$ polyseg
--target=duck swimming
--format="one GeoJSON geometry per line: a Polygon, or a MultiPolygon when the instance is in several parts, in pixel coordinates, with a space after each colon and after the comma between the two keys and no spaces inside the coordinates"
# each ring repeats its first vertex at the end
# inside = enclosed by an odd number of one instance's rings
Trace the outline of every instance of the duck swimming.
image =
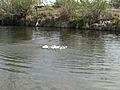
{"type": "Polygon", "coordinates": [[[59,50],[66,49],[68,47],[66,46],[60,46],[54,45],[50,46],[46,45],[44,45],[43,44],[42,49],[61,49],[59,50]]]}
{"type": "Polygon", "coordinates": [[[47,45],[42,46],[43,49],[48,49],[50,47],[47,45]]]}

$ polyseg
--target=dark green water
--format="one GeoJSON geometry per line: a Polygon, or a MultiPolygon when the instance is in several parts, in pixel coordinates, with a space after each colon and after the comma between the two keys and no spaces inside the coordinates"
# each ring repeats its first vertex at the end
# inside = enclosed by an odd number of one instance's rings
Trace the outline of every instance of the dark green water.
{"type": "Polygon", "coordinates": [[[13,27],[0,27],[0,90],[120,90],[120,33],[118,32],[109,32],[91,31],[71,30],[63,30],[55,29],[35,28],[13,27]],[[63,50],[41,49],[43,48],[40,47],[44,45],[67,45],[68,47],[67,49],[63,50]]]}

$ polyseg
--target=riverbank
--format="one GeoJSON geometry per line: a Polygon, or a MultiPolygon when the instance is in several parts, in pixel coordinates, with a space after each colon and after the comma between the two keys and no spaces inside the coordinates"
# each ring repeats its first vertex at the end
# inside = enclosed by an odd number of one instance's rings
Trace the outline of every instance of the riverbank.
{"type": "Polygon", "coordinates": [[[36,23],[34,22],[30,24],[30,25],[38,27],[49,27],[64,28],[70,28],[79,29],[83,29],[98,30],[120,30],[120,18],[116,17],[108,18],[104,17],[106,18],[102,18],[98,21],[93,23],[87,22],[85,22],[85,20],[81,18],[74,18],[72,19],[64,17],[65,16],[56,15],[49,13],[42,13],[42,15],[41,13],[37,19],[36,18],[36,23]]]}
{"type": "Polygon", "coordinates": [[[5,26],[9,25],[14,26],[28,26],[45,27],[49,27],[64,28],[68,28],[83,29],[100,30],[120,30],[120,18],[119,14],[120,10],[119,9],[115,10],[117,9],[111,9],[107,10],[107,14],[109,12],[110,15],[104,17],[102,16],[98,21],[90,22],[90,20],[86,20],[85,18],[71,17],[73,18],[69,17],[68,17],[63,14],[62,16],[59,8],[50,7],[48,8],[44,7],[42,8],[41,8],[36,11],[34,10],[36,9],[33,9],[31,14],[27,15],[25,18],[21,18],[18,16],[8,16],[0,20],[0,25],[5,25],[5,26]]]}
{"type": "Polygon", "coordinates": [[[83,19],[78,19],[80,18],[76,19],[69,19],[62,17],[57,17],[47,14],[49,15],[43,15],[43,16],[42,18],[38,18],[36,24],[37,27],[50,27],[65,28],[71,28],[80,29],[84,29],[99,30],[120,30],[120,22],[115,19],[116,18],[108,19],[101,19],[97,22],[89,24],[88,22],[85,23],[83,19]]]}

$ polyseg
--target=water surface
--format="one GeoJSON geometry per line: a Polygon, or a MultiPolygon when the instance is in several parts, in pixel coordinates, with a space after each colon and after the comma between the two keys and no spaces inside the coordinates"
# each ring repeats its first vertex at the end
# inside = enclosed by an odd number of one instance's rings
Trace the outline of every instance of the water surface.
{"type": "Polygon", "coordinates": [[[108,31],[100,32],[102,31],[78,30],[62,30],[54,28],[44,28],[22,27],[0,27],[0,90],[120,90],[120,36],[120,32],[115,32],[117,31],[112,32],[108,31]],[[68,46],[68,48],[64,50],[60,50],[44,49],[40,48],[44,45],[49,45],[68,46]]]}

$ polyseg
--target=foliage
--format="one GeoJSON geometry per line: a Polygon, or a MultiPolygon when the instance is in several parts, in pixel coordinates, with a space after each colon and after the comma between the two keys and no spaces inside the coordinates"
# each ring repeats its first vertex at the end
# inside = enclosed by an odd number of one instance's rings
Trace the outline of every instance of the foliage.
{"type": "Polygon", "coordinates": [[[60,7],[61,9],[60,14],[61,12],[61,16],[72,17],[76,15],[76,11],[78,4],[79,3],[75,0],[56,0],[56,1],[55,5],[60,7]]]}
{"type": "Polygon", "coordinates": [[[119,22],[120,20],[120,15],[118,18],[119,22]]]}
{"type": "Polygon", "coordinates": [[[79,25],[81,28],[84,24],[83,19],[77,18],[75,19],[73,19],[69,21],[69,23],[74,25],[75,26],[79,25]]]}
{"type": "Polygon", "coordinates": [[[116,8],[120,8],[120,0],[111,0],[111,2],[112,6],[116,8]]]}
{"type": "Polygon", "coordinates": [[[2,15],[6,15],[10,16],[11,15],[18,15],[22,17],[25,17],[28,13],[30,9],[32,2],[32,0],[0,0],[0,14],[2,15]]]}
{"type": "Polygon", "coordinates": [[[61,16],[67,17],[68,15],[68,17],[77,18],[75,17],[79,18],[83,18],[86,22],[94,22],[98,20],[100,16],[108,7],[109,6],[106,0],[57,0],[55,4],[57,4],[61,9],[61,16]]]}
{"type": "Polygon", "coordinates": [[[0,18],[1,16],[0,20],[1,19],[3,23],[1,24],[6,25],[18,25],[23,24],[21,25],[25,24],[25,19],[26,17],[29,13],[31,9],[31,5],[33,4],[34,0],[0,0],[0,18]]]}
{"type": "Polygon", "coordinates": [[[85,19],[90,19],[96,21],[98,20],[100,16],[105,10],[106,8],[107,10],[108,4],[106,0],[80,0],[80,2],[81,2],[79,11],[81,15],[84,19],[87,18],[85,19]]]}
{"type": "Polygon", "coordinates": [[[115,18],[117,22],[120,22],[120,16],[116,16],[115,18]]]}

